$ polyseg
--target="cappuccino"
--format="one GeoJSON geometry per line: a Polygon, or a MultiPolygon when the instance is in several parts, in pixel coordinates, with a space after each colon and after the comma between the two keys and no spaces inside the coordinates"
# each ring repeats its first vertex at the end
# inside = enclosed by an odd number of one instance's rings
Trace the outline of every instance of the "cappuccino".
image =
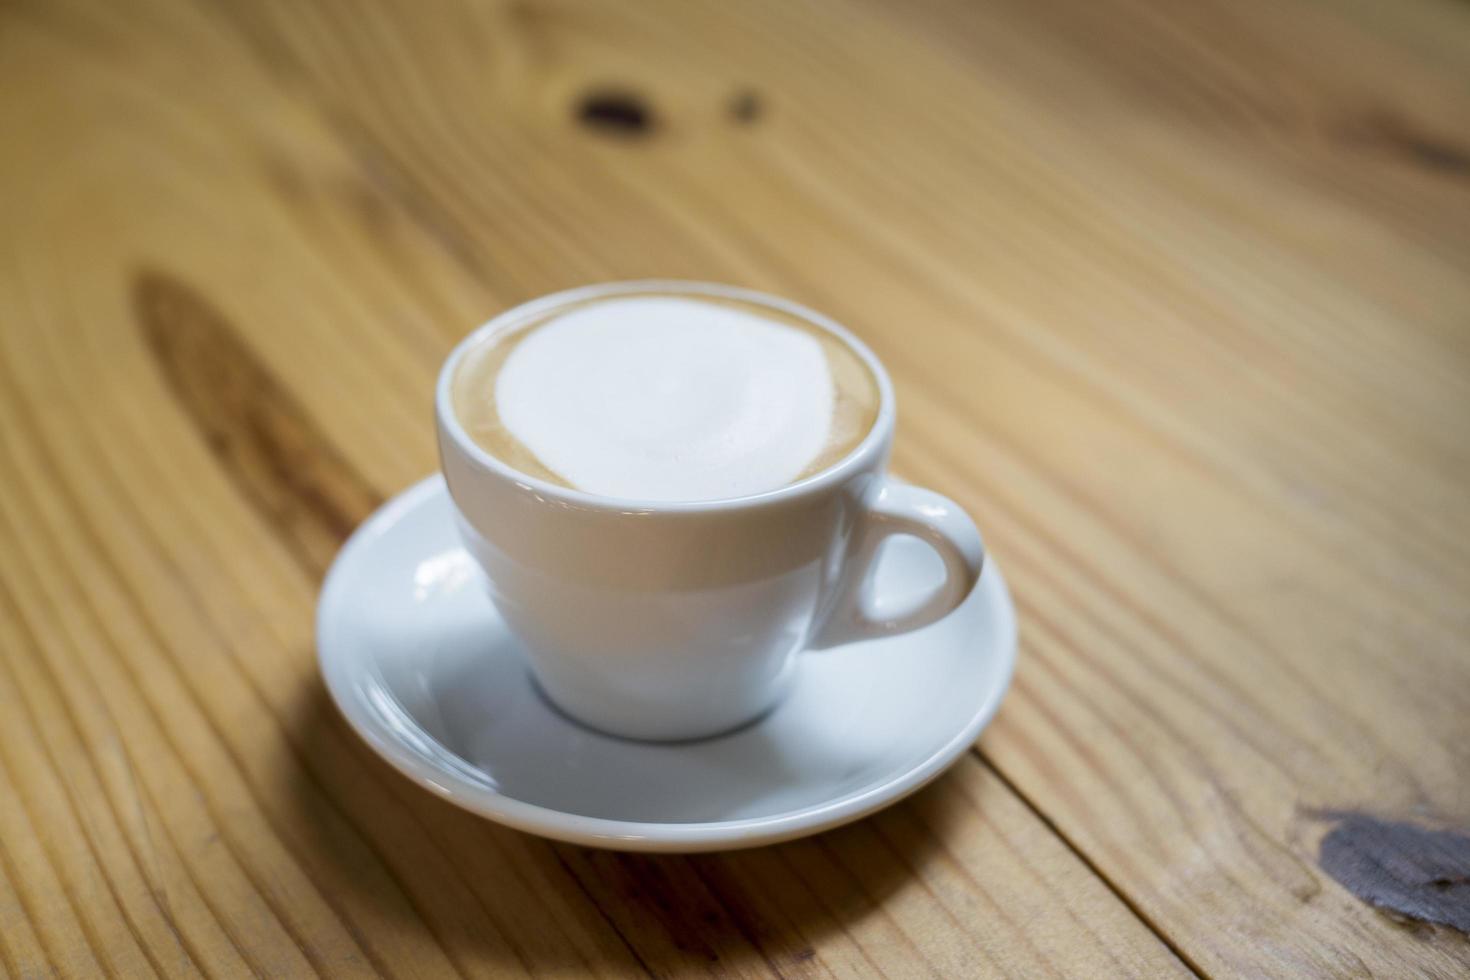
{"type": "Polygon", "coordinates": [[[878,383],[861,356],[838,337],[795,316],[751,302],[651,293],[602,298],[556,310],[531,323],[488,337],[464,356],[452,381],[453,408],[461,427],[480,448],[517,470],[560,485],[598,495],[661,501],[706,501],[741,497],[778,489],[825,470],[853,451],[873,427],[880,401],[878,383]]]}

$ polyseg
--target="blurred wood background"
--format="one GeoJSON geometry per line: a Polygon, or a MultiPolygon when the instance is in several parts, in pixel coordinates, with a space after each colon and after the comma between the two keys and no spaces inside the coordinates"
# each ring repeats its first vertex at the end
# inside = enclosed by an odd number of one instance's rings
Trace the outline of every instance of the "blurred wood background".
{"type": "Polygon", "coordinates": [[[1449,0],[591,2],[12,0],[0,6],[0,964],[7,975],[782,976],[1465,976],[1470,969],[1470,326],[1470,6],[1449,0]],[[974,753],[922,795],[863,823],[790,846],[692,859],[631,857],[550,844],[479,821],[410,786],[359,744],[328,704],[313,663],[314,592],[338,543],[381,500],[435,468],[429,393],[438,363],[459,335],[512,303],[575,283],[649,275],[712,279],[768,288],[835,314],[890,364],[901,402],[896,469],[961,501],[976,517],[1016,591],[1024,637],[1015,689],[974,753]]]}

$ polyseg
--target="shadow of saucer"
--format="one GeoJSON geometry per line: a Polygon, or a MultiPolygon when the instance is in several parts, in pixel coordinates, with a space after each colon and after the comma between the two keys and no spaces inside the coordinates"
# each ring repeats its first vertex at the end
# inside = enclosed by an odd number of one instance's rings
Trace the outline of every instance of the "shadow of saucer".
{"type": "Polygon", "coordinates": [[[419,962],[442,956],[455,968],[612,973],[649,971],[660,974],[743,964],[777,970],[809,960],[825,936],[855,927],[899,890],[916,886],[952,829],[960,808],[938,804],[954,792],[950,775],[882,813],[811,838],[770,847],[692,856],[628,854],[551,842],[495,825],[420,788],[377,757],[344,722],[318,679],[303,690],[290,726],[299,764],[284,767],[285,836],[310,854],[305,862],[334,909],[374,958],[407,955],[419,962]]]}

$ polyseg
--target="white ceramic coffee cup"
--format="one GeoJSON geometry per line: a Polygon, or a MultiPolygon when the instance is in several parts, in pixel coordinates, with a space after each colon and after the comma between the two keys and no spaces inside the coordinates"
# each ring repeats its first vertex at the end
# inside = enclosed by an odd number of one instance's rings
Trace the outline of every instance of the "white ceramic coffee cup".
{"type": "Polygon", "coordinates": [[[789,301],[737,287],[679,281],[640,281],[595,285],[556,293],[511,309],[478,328],[450,354],[438,379],[436,409],[442,463],[464,543],[486,574],[492,601],[523,646],[528,665],[545,693],[566,713],[594,728],[625,737],[665,740],[696,738],[733,729],[761,715],[781,698],[799,652],[918,628],[945,616],[971,591],[981,571],[984,548],[974,523],[955,503],[938,494],[897,481],[884,473],[894,431],[895,409],[891,381],[871,350],[831,319],[789,301]],[[820,473],[773,491],[723,501],[670,503],[606,497],[573,490],[516,471],[473,443],[453,413],[453,375],[466,351],[496,333],[512,330],[565,306],[634,292],[738,300],[790,315],[837,336],[864,360],[880,387],[880,407],[872,430],[849,455],[820,473]],[[879,612],[871,601],[871,584],[881,541],[894,534],[910,534],[927,542],[944,561],[945,583],[916,608],[879,612]]]}

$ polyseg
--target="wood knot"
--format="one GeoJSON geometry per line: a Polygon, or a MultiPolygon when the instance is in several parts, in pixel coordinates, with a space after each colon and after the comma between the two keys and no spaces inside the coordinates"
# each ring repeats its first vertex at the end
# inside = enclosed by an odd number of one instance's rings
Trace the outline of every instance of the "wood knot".
{"type": "Polygon", "coordinates": [[[225,475],[268,527],[272,527],[310,575],[323,574],[342,541],[380,502],[379,496],[341,455],[220,310],[201,291],[167,273],[143,269],[133,282],[133,305],[144,340],[181,411],[193,426],[225,475]]]}
{"type": "Polygon", "coordinates": [[[758,120],[762,113],[764,108],[761,98],[758,92],[752,89],[745,89],[736,93],[731,99],[728,105],[728,110],[732,119],[743,124],[749,124],[758,120]]]}
{"type": "Polygon", "coordinates": [[[595,131],[622,137],[640,137],[648,135],[654,127],[654,116],[651,108],[641,96],[628,90],[620,89],[593,90],[582,97],[576,108],[576,117],[582,125],[595,131]]]}
{"type": "Polygon", "coordinates": [[[1423,129],[1395,114],[1379,111],[1356,117],[1339,128],[1339,138],[1348,145],[1396,157],[1430,171],[1457,176],[1470,175],[1470,150],[1447,137],[1423,129]]]}

